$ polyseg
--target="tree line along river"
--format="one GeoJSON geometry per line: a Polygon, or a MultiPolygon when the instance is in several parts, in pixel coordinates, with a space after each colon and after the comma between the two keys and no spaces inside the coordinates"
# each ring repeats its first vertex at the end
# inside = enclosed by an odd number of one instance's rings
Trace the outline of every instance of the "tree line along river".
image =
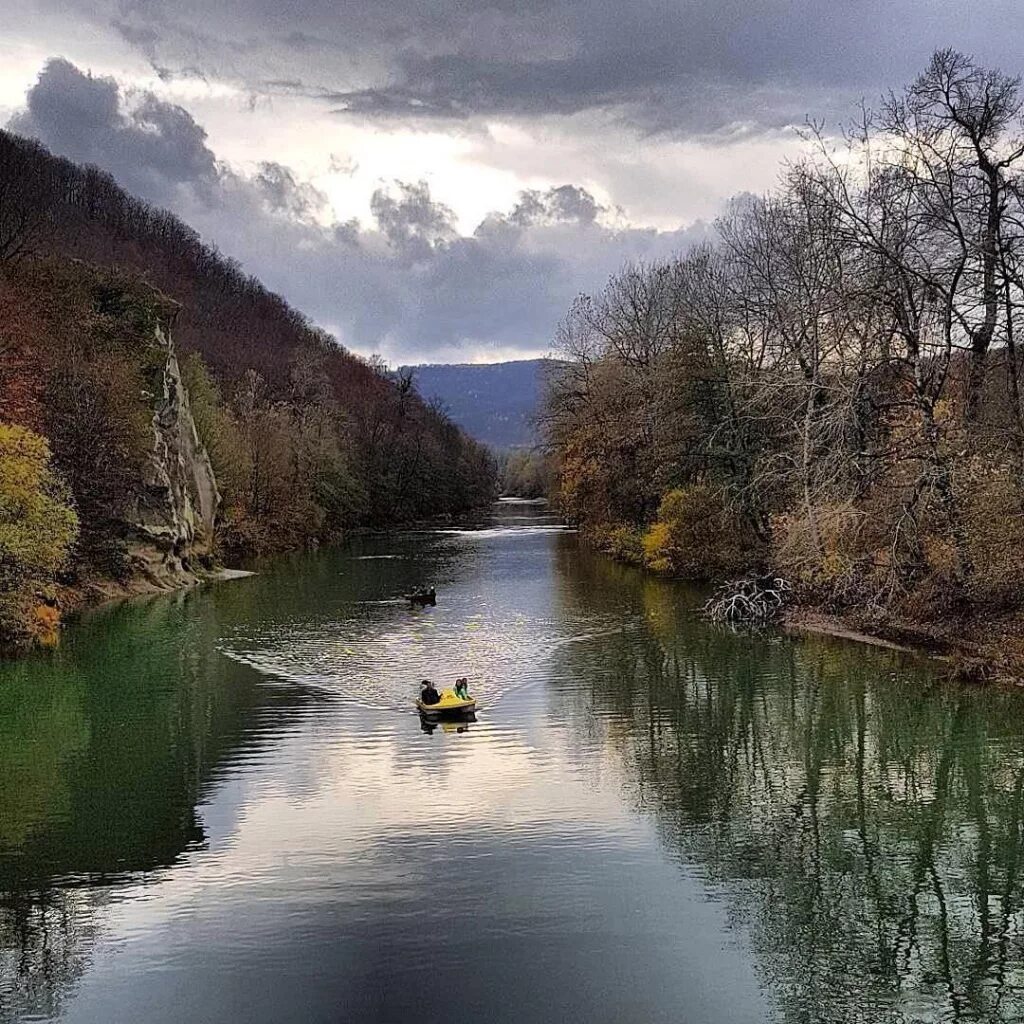
{"type": "Polygon", "coordinates": [[[426,1022],[477,1019],[502,1022],[855,1022],[1020,1021],[1024,1016],[1022,821],[1024,790],[1024,705],[1015,694],[946,687],[921,660],[844,641],[731,631],[702,621],[699,594],[590,555],[543,507],[504,502],[469,526],[360,538],[339,549],[272,561],[251,578],[99,609],[68,631],[58,652],[0,665],[0,1022],[426,1022]],[[467,727],[425,727],[411,707],[421,677],[447,684],[467,674],[482,711],[467,727]],[[439,589],[436,608],[411,609],[400,595],[430,582],[439,589]]]}

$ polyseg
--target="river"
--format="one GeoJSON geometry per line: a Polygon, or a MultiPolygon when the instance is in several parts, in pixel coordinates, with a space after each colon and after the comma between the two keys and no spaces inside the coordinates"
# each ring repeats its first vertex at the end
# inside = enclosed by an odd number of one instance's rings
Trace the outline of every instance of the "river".
{"type": "Polygon", "coordinates": [[[101,609],[67,631],[59,651],[0,666],[0,1022],[51,1020],[97,1024],[185,1022],[684,1022],[688,1023],[1016,1021],[1024,1019],[1024,704],[1017,695],[946,687],[920,660],[847,641],[734,632],[702,622],[693,590],[638,574],[590,553],[541,506],[504,502],[471,526],[360,538],[339,549],[273,560],[252,577],[101,609]],[[421,677],[449,682],[468,674],[482,710],[468,726],[425,729],[410,705],[421,677]],[[400,595],[428,582],[438,586],[438,606],[413,611],[400,595]]]}

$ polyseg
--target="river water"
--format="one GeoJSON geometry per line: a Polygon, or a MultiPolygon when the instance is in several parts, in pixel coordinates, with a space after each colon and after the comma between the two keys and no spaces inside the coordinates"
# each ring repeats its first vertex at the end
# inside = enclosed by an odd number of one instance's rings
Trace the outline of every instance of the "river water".
{"type": "Polygon", "coordinates": [[[1024,705],[1018,695],[945,688],[920,661],[840,640],[736,633],[701,622],[692,590],[643,576],[588,553],[542,507],[504,502],[473,526],[359,539],[342,549],[272,561],[254,577],[104,609],[67,632],[60,651],[0,667],[0,1021],[139,1022],[673,1022],[721,1024],[760,1022],[1020,1021],[1024,1016],[1024,705]],[[447,682],[467,674],[482,711],[469,726],[425,729],[410,705],[421,677],[447,682]],[[437,607],[412,611],[400,594],[429,582],[438,587],[437,607]]]}

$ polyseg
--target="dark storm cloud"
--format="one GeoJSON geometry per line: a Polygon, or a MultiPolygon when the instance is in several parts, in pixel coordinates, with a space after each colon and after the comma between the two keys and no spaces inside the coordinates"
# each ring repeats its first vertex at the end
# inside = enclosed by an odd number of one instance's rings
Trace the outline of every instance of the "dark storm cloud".
{"type": "Polygon", "coordinates": [[[64,59],[50,59],[27,97],[27,108],[12,120],[10,127],[21,134],[34,136],[55,151],[81,163],[92,163],[117,172],[120,182],[131,191],[159,204],[169,203],[180,186],[204,191],[216,186],[219,177],[214,156],[206,144],[206,134],[186,110],[143,92],[128,109],[123,108],[118,84],[111,78],[89,76],[64,59]]]}
{"type": "Polygon", "coordinates": [[[521,226],[564,221],[585,224],[593,223],[604,210],[587,190],[573,185],[561,185],[545,191],[527,190],[521,193],[519,200],[509,217],[511,222],[521,226]]]}
{"type": "Polygon", "coordinates": [[[124,92],[113,79],[90,77],[63,59],[49,61],[10,127],[40,139],[56,153],[101,166],[132,191],[167,206],[314,319],[339,331],[345,343],[364,351],[375,349],[404,362],[451,356],[470,346],[476,355],[490,346],[526,350],[546,349],[556,323],[578,291],[595,288],[626,259],[662,257],[704,235],[703,225],[679,232],[609,228],[602,223],[603,208],[586,189],[571,184],[522,192],[510,211],[489,213],[470,237],[457,234],[453,211],[433,198],[426,183],[393,182],[372,194],[373,225],[326,223],[326,197],[282,163],[266,162],[247,177],[219,163],[207,144],[204,129],[182,109],[145,91],[124,92]]]}
{"type": "Polygon", "coordinates": [[[485,116],[532,117],[603,111],[641,130],[710,135],[739,130],[763,130],[845,110],[850,100],[901,82],[921,66],[934,48],[951,45],[1016,71],[1024,51],[1024,23],[1017,0],[842,0],[487,0],[470,5],[463,0],[360,0],[340,5],[330,0],[223,0],[213,5],[197,0],[69,0],[94,20],[103,18],[164,72],[208,73],[237,80],[256,91],[304,93],[350,116],[373,119],[462,120],[485,116]]]}

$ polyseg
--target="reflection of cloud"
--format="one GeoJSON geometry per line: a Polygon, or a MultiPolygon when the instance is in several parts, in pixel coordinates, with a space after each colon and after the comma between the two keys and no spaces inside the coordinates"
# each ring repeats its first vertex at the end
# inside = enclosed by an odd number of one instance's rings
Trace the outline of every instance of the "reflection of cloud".
{"type": "Polygon", "coordinates": [[[661,860],[647,826],[624,811],[599,750],[575,764],[557,727],[540,731],[532,744],[520,729],[545,710],[546,693],[539,687],[515,723],[478,723],[464,736],[422,735],[414,716],[362,715],[356,730],[345,707],[334,705],[299,733],[287,736],[257,773],[234,835],[213,851],[196,851],[142,898],[117,905],[108,925],[118,957],[100,957],[80,988],[75,1006],[83,1018],[100,1019],[115,1010],[134,1020],[148,1006],[190,1007],[198,1001],[211,1018],[239,1012],[248,1019],[335,1019],[340,1005],[349,1020],[470,1020],[473,1008],[491,1020],[510,1020],[539,997],[556,1013],[583,1006],[588,1017],[651,1005],[706,1005],[709,1019],[760,1021],[762,1015],[729,1013],[730,1005],[759,1006],[755,980],[727,933],[721,910],[705,900],[701,886],[661,860]],[[588,968],[612,961],[631,981],[608,990],[606,968],[588,968]],[[724,964],[732,982],[724,989],[712,980],[724,964]],[[653,948],[650,932],[670,936],[653,948]]]}
{"type": "MultiPolygon", "coordinates": [[[[267,886],[286,893],[294,882],[296,899],[315,899],[317,885],[337,900],[365,868],[381,886],[395,847],[410,849],[422,844],[438,853],[448,841],[503,845],[554,841],[599,847],[636,841],[637,823],[622,806],[617,793],[617,766],[608,763],[584,774],[556,730],[539,730],[530,744],[521,734],[479,721],[460,736],[421,734],[416,716],[378,715],[363,719],[360,731],[347,728],[345,710],[336,704],[329,721],[318,724],[319,742],[307,731],[285,737],[267,757],[276,767],[253,778],[244,790],[244,804],[236,806],[240,790],[220,787],[203,813],[212,838],[208,849],[194,851],[141,900],[127,899],[131,891],[123,888],[110,925],[114,932],[151,933],[171,925],[186,906],[201,907],[210,895],[210,915],[223,914],[225,898],[242,906],[267,886]],[[231,821],[229,834],[217,835],[215,820],[231,821]],[[605,786],[593,786],[593,778],[604,775],[605,786]],[[218,805],[222,799],[232,805],[227,814],[218,805]]],[[[533,693],[532,713],[543,714],[543,694],[533,693]]]]}

